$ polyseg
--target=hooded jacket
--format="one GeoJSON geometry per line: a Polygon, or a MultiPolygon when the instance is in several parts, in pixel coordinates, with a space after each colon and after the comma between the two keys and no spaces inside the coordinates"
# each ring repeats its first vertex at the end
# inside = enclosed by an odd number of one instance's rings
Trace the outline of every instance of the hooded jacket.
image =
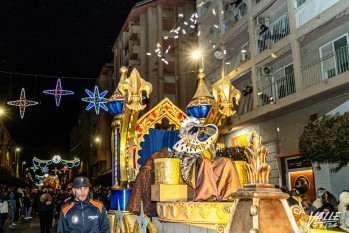
{"type": "Polygon", "coordinates": [[[59,219],[57,233],[110,233],[110,228],[109,221],[106,210],[101,202],[93,200],[88,197],[84,202],[82,202],[75,200],[67,204],[62,208],[59,219]]]}

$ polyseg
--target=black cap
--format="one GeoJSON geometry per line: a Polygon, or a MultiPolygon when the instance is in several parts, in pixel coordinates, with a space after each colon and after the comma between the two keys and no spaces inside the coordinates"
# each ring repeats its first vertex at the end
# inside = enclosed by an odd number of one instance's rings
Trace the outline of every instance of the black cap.
{"type": "Polygon", "coordinates": [[[90,186],[90,183],[87,177],[79,176],[80,177],[76,177],[73,182],[73,188],[88,187],[90,186]]]}

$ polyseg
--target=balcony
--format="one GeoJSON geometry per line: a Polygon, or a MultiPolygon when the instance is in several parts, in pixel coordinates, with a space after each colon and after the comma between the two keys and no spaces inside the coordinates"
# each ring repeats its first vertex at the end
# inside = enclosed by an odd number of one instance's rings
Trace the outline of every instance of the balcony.
{"type": "Polygon", "coordinates": [[[242,96],[240,100],[239,107],[237,110],[236,115],[239,116],[240,116],[251,111],[252,111],[253,107],[253,95],[251,94],[249,94],[245,96],[242,96]]]}
{"type": "Polygon", "coordinates": [[[287,12],[281,19],[277,21],[272,23],[269,28],[260,33],[256,41],[256,54],[258,54],[267,49],[271,48],[272,45],[277,43],[279,41],[285,37],[290,34],[289,19],[287,12]]]}
{"type": "Polygon", "coordinates": [[[224,20],[224,28],[227,29],[231,27],[236,23],[244,16],[247,14],[247,7],[246,3],[242,2],[239,3],[239,4],[234,7],[229,4],[227,4],[225,8],[226,8],[224,15],[225,15],[224,20]]]}
{"type": "Polygon", "coordinates": [[[140,70],[140,66],[141,64],[140,60],[129,60],[127,64],[128,69],[131,71],[135,68],[138,70],[140,70]]]}
{"type": "Polygon", "coordinates": [[[296,24],[297,29],[309,21],[335,4],[341,0],[308,0],[303,3],[303,1],[302,0],[302,4],[298,4],[296,5],[301,5],[295,10],[296,24]]]}
{"type": "Polygon", "coordinates": [[[130,41],[129,44],[129,46],[130,50],[125,50],[125,54],[124,61],[125,63],[129,61],[127,60],[134,60],[138,59],[138,57],[140,53],[140,45],[138,44],[134,41],[130,41]]]}
{"type": "Polygon", "coordinates": [[[273,81],[272,82],[272,77],[268,77],[266,78],[269,82],[270,83],[266,85],[260,88],[259,88],[258,92],[259,100],[259,105],[262,106],[273,103],[277,100],[283,98],[292,94],[295,93],[295,83],[294,76],[295,75],[291,74],[278,79],[279,80],[273,81]]]}
{"type": "Polygon", "coordinates": [[[316,60],[312,63],[302,68],[303,82],[303,88],[307,88],[323,81],[324,80],[329,79],[349,70],[349,46],[345,46],[332,53],[331,53],[324,57],[320,59],[316,60]]]}
{"type": "Polygon", "coordinates": [[[212,1],[208,0],[204,1],[203,1],[199,4],[198,5],[198,12],[200,18],[209,8],[212,4],[213,0],[212,1]]]}
{"type": "Polygon", "coordinates": [[[130,22],[129,25],[129,30],[124,32],[123,35],[124,48],[126,47],[129,40],[138,40],[140,32],[141,32],[141,27],[133,22],[130,22]]]}

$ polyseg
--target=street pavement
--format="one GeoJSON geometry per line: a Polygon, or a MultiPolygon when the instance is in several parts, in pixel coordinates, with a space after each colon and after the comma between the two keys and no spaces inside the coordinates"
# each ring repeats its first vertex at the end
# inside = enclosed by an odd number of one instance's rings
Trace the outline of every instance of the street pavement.
{"type": "MultiPolygon", "coordinates": [[[[27,220],[21,219],[20,218],[16,224],[13,229],[10,229],[10,233],[39,233],[41,232],[40,227],[40,220],[38,215],[34,215],[32,219],[27,220]]],[[[50,232],[53,233],[57,232],[57,220],[55,217],[53,223],[53,228],[51,228],[50,232]]]]}

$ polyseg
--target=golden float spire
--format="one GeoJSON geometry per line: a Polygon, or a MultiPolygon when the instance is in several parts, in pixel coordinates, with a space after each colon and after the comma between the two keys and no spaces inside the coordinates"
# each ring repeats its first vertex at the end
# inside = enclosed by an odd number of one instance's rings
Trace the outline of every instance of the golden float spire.
{"type": "Polygon", "coordinates": [[[205,83],[205,75],[203,72],[203,68],[199,68],[199,73],[197,77],[198,81],[198,84],[196,92],[194,96],[188,105],[186,109],[188,115],[193,116],[199,119],[201,124],[204,124],[205,120],[205,119],[211,108],[214,102],[214,98],[213,97],[208,90],[208,89],[205,83]]]}
{"type": "Polygon", "coordinates": [[[248,139],[248,145],[245,149],[245,154],[248,160],[245,166],[248,175],[248,179],[250,184],[258,183],[269,184],[271,167],[266,163],[266,158],[269,152],[263,144],[262,146],[262,137],[254,130],[250,135],[248,139]]]}

